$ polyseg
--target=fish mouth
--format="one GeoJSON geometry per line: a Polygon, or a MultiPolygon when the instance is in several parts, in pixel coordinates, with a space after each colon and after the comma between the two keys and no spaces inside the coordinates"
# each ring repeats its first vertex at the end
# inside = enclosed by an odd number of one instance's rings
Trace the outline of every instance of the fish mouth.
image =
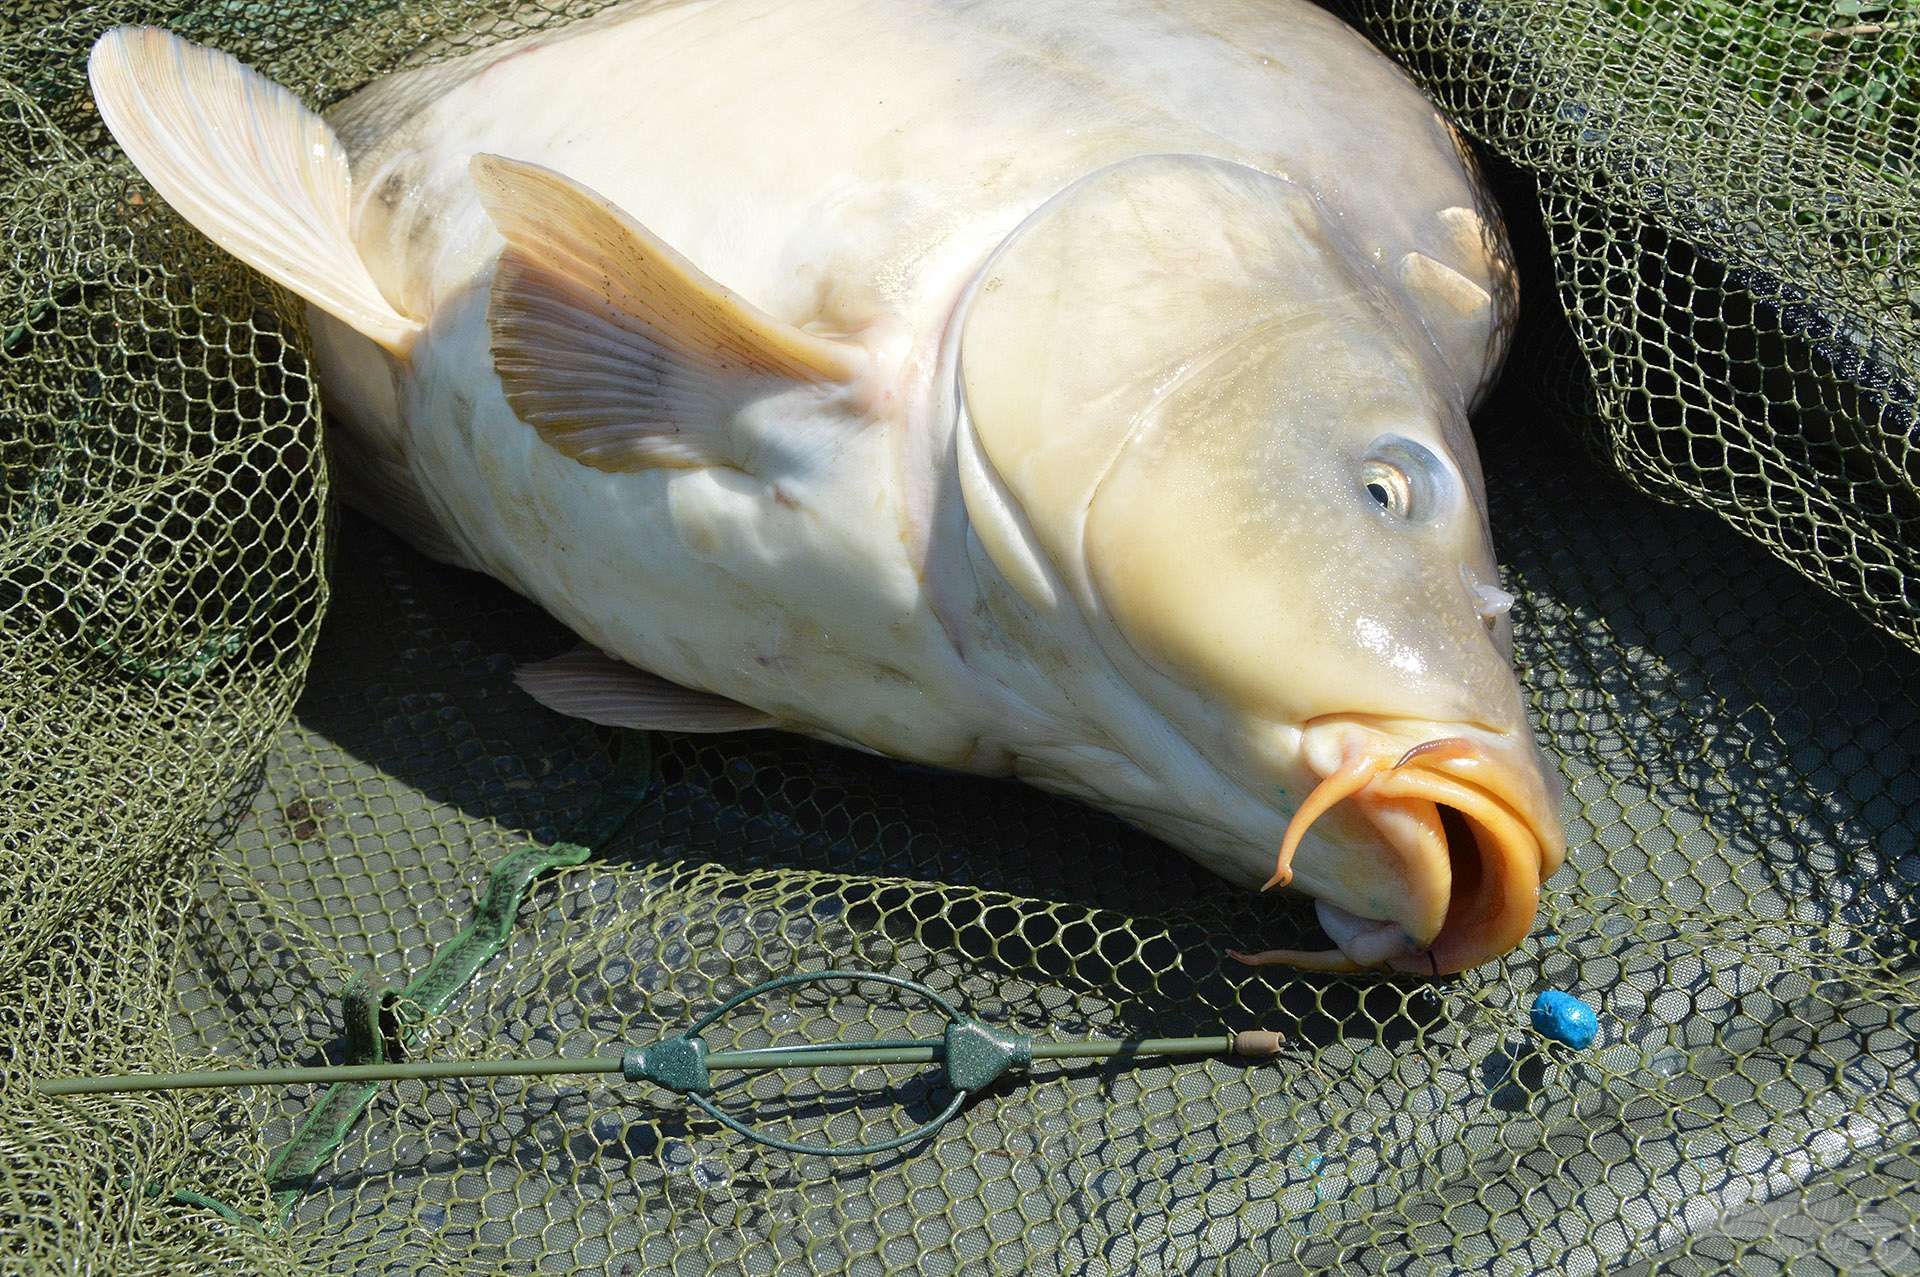
{"type": "Polygon", "coordinates": [[[1293,856],[1309,828],[1338,804],[1350,804],[1376,835],[1380,853],[1316,867],[1309,883],[1304,860],[1301,886],[1312,893],[1376,902],[1392,900],[1391,918],[1370,917],[1323,897],[1316,902],[1319,921],[1336,947],[1325,950],[1282,950],[1230,955],[1249,965],[1278,964],[1325,971],[1355,971],[1379,967],[1431,975],[1453,974],[1501,957],[1522,942],[1535,920],[1541,883],[1559,864],[1564,848],[1546,780],[1512,752],[1468,736],[1432,737],[1396,755],[1377,740],[1347,749],[1342,764],[1327,771],[1297,810],[1284,833],[1274,872],[1263,890],[1293,882],[1293,856]]]}

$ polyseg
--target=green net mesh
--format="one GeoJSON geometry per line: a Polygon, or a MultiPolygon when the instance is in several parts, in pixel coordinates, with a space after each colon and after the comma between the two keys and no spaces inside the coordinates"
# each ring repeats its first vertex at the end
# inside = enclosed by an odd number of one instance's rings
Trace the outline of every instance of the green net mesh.
{"type": "MultiPolygon", "coordinates": [[[[570,642],[558,626],[493,582],[430,564],[352,514],[329,523],[318,407],[295,309],[151,200],[102,134],[84,89],[83,51],[107,24],[148,20],[233,51],[322,104],[397,66],[500,40],[599,6],[342,0],[17,5],[0,23],[0,1032],[0,1270],[114,1271],[1253,1273],[1296,1271],[1874,1271],[1920,1267],[1920,787],[1913,516],[1915,11],[1876,4],[1394,2],[1356,15],[1488,146],[1528,267],[1528,340],[1479,429],[1533,719],[1567,780],[1570,858],[1513,958],[1444,983],[1248,972],[1220,959],[1227,943],[1288,944],[1310,932],[1304,911],[1236,893],[1147,837],[1026,789],[893,764],[785,737],[622,736],[546,713],[511,687],[508,671],[570,642]],[[851,966],[920,979],[990,1021],[1048,1036],[1209,1033],[1222,1023],[1287,1033],[1279,1060],[1045,1066],[990,1091],[923,1148],[843,1163],[763,1149],[662,1092],[584,1079],[392,1084],[337,1125],[307,1177],[288,1158],[324,1105],[315,1087],[47,1100],[27,1089],[33,1076],[346,1060],[369,991],[403,988],[472,929],[505,858],[577,840],[592,852],[515,895],[501,946],[442,1008],[400,999],[400,1031],[419,1058],[600,1054],[676,1031],[735,991],[787,971],[851,966]],[[1600,1007],[1602,1038],[1585,1053],[1540,1048],[1525,1007],[1543,987],[1571,988],[1600,1007]]],[[[907,1129],[945,1102],[924,1068],[766,1074],[722,1091],[720,1104],[788,1138],[853,1143],[907,1129]]],[[[714,1047],[937,1032],[924,1006],[815,985],[742,1010],[708,1035],[714,1047]]]]}
{"type": "Polygon", "coordinates": [[[1920,644],[1920,467],[1915,410],[1920,365],[1920,11],[1908,0],[1597,0],[1476,3],[1471,0],[1356,0],[1368,28],[1474,136],[1537,176],[1555,282],[1584,358],[1585,427],[1625,477],[1652,495],[1706,507],[1917,648],[1920,644]]]}

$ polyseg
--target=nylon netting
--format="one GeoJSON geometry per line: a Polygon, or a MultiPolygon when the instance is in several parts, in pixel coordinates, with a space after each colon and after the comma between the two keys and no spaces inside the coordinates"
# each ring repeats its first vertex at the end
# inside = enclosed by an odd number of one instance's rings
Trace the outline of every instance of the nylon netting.
{"type": "MultiPolygon", "coordinates": [[[[1531,937],[1510,959],[1443,983],[1245,972],[1221,949],[1309,936],[1306,911],[1234,892],[1147,837],[1029,789],[902,766],[780,736],[624,736],[547,714],[512,688],[508,671],[570,642],[532,607],[487,580],[430,564],[351,513],[329,522],[319,417],[295,310],[150,197],[102,134],[84,89],[83,51],[105,25],[149,20],[235,52],[321,105],[406,62],[442,57],[599,7],[323,0],[201,4],[16,5],[0,27],[0,711],[0,1267],[8,1271],[1098,1273],[1473,1270],[1858,1272],[1920,1265],[1920,925],[1920,667],[1912,643],[1914,300],[1914,10],[1873,4],[1392,3],[1359,14],[1484,144],[1526,261],[1527,340],[1478,429],[1534,723],[1567,779],[1569,853],[1531,937]],[[27,1090],[33,1076],[344,1060],[356,995],[405,985],[469,928],[503,858],[568,840],[592,852],[527,887],[501,950],[443,1010],[400,1006],[418,1058],[602,1053],[676,1031],[735,991],[787,971],[853,966],[920,979],[986,1019],[1046,1036],[1209,1033],[1222,1023],[1287,1033],[1277,1061],[1034,1067],[916,1150],[838,1163],[763,1149],[662,1092],[587,1079],[385,1085],[300,1184],[267,1181],[320,1096],[312,1087],[49,1100],[27,1090]],[[1602,1038],[1584,1053],[1543,1044],[1525,1022],[1534,992],[1567,987],[1600,1007],[1602,1038]]],[[[719,1101],[786,1137],[852,1142],[906,1129],[944,1102],[922,1068],[764,1074],[719,1101]]],[[[709,1036],[715,1046],[927,1033],[931,1015],[873,992],[817,986],[743,1010],[709,1036]]]]}

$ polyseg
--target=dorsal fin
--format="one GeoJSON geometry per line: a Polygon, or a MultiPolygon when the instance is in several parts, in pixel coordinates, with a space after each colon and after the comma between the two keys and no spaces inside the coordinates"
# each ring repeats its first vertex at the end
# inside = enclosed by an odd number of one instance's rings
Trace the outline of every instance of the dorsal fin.
{"type": "Polygon", "coordinates": [[[89,59],[89,76],[94,97],[107,127],[148,182],[182,217],[229,253],[396,355],[405,355],[422,325],[396,311],[380,292],[350,236],[351,179],[346,155],[330,127],[286,89],[221,52],[200,46],[154,27],[117,27],[100,36],[89,59]]]}
{"type": "Polygon", "coordinates": [[[819,337],[768,315],[708,277],[668,245],[595,192],[547,168],[481,154],[470,166],[483,203],[506,241],[493,285],[489,318],[495,367],[514,411],[559,451],[595,468],[612,471],[743,463],[743,450],[728,436],[732,410],[777,382],[841,385],[856,379],[866,363],[860,347],[819,337]]]}

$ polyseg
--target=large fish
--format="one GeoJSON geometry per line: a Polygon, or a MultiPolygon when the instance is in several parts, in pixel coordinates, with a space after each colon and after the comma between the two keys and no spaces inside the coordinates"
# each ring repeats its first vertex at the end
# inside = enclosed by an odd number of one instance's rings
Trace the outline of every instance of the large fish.
{"type": "Polygon", "coordinates": [[[92,52],[91,83],[105,122],[153,188],[214,242],[310,302],[315,361],[352,495],[429,555],[496,576],[573,627],[588,647],[521,672],[521,685],[551,707],[603,723],[695,731],[777,727],[925,763],[1023,779],[1117,812],[1248,888],[1288,883],[1314,896],[1333,949],[1242,955],[1246,960],[1450,973],[1506,953],[1530,930],[1541,880],[1562,858],[1554,786],[1534,747],[1513,671],[1468,412],[1502,357],[1513,297],[1505,240],[1456,134],[1408,80],[1349,29],[1307,3],[1125,0],[672,0],[621,6],[587,22],[379,81],[322,116],[234,59],[148,27],[109,30],[92,52]]]}

